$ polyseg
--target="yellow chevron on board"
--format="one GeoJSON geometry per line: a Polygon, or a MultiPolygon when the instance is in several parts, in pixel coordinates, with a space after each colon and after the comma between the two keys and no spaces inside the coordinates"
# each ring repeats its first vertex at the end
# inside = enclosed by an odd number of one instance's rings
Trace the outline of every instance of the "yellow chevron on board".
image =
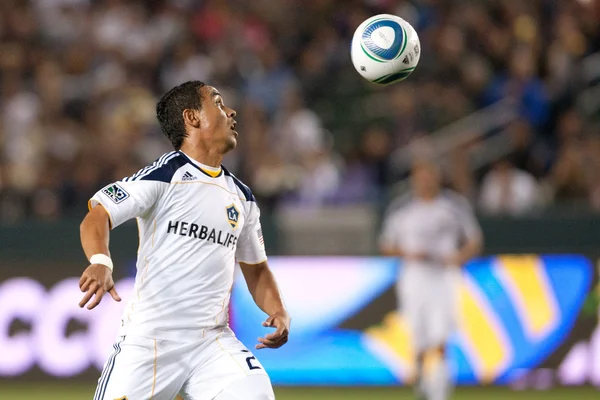
{"type": "Polygon", "coordinates": [[[403,318],[396,312],[390,312],[384,318],[382,324],[369,328],[364,332],[375,341],[389,349],[391,353],[398,362],[408,367],[410,372],[406,375],[410,377],[413,373],[414,365],[414,352],[409,327],[403,318]]]}
{"type": "Polygon", "coordinates": [[[459,330],[465,342],[465,349],[474,371],[483,383],[489,383],[502,372],[511,357],[512,351],[509,344],[503,338],[502,325],[494,323],[493,311],[482,302],[486,301],[474,293],[476,289],[468,284],[463,280],[459,293],[459,299],[460,311],[459,330]]]}
{"type": "Polygon", "coordinates": [[[540,258],[533,255],[523,256],[504,256],[498,257],[496,265],[508,295],[514,303],[522,323],[530,337],[536,338],[543,335],[553,328],[558,319],[558,314],[553,293],[547,283],[547,277],[540,258]]]}

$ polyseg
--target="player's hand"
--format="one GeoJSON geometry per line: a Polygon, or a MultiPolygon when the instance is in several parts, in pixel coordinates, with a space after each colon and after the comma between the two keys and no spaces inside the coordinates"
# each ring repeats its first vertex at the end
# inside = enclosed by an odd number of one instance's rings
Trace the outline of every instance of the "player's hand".
{"type": "Polygon", "coordinates": [[[79,283],[80,290],[85,293],[85,294],[79,304],[82,309],[87,303],[87,309],[90,310],[96,307],[101,301],[104,294],[108,292],[115,301],[119,302],[122,301],[114,286],[114,282],[112,276],[112,271],[104,265],[100,264],[92,264],[86,268],[81,277],[79,283]],[[94,300],[90,301],[95,294],[94,300]]]}
{"type": "Polygon", "coordinates": [[[278,348],[287,343],[291,318],[284,312],[282,313],[277,313],[270,316],[261,324],[265,327],[272,327],[277,328],[275,332],[268,334],[261,338],[258,338],[259,343],[255,346],[256,349],[271,348],[278,348]]]}
{"type": "Polygon", "coordinates": [[[455,253],[445,258],[445,265],[449,267],[460,267],[462,266],[464,262],[462,258],[459,253],[455,253]]]}
{"type": "Polygon", "coordinates": [[[408,253],[404,258],[405,260],[410,261],[429,261],[430,259],[429,255],[427,253],[423,252],[417,252],[413,253],[408,253]]]}

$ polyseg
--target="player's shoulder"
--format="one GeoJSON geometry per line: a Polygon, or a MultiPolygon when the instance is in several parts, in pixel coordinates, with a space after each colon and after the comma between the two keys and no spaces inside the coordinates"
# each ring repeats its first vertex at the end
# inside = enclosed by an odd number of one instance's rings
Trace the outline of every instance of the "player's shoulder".
{"type": "Polygon", "coordinates": [[[468,199],[464,196],[455,191],[448,189],[442,190],[441,196],[440,196],[445,205],[455,210],[465,212],[470,212],[472,209],[471,205],[468,199]]]}
{"type": "Polygon", "coordinates": [[[412,192],[408,191],[394,198],[389,204],[385,213],[385,218],[389,218],[398,217],[408,209],[414,204],[414,196],[412,192]]]}
{"type": "Polygon", "coordinates": [[[234,186],[238,193],[241,198],[249,202],[255,202],[256,200],[250,188],[223,166],[221,166],[225,179],[229,181],[234,186]]]}
{"type": "Polygon", "coordinates": [[[122,182],[150,181],[170,183],[178,169],[187,163],[187,161],[179,151],[174,151],[164,154],[151,164],[141,169],[132,176],[124,178],[122,182]]]}

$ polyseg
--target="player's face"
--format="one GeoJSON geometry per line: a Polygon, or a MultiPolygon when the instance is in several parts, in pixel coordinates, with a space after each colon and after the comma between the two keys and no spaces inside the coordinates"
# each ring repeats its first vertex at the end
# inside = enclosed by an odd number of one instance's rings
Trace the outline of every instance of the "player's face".
{"type": "Polygon", "coordinates": [[[426,164],[422,164],[414,167],[412,174],[412,185],[418,197],[429,198],[436,196],[439,191],[440,185],[440,175],[438,170],[434,165],[426,164]]]}
{"type": "Polygon", "coordinates": [[[235,148],[237,144],[237,138],[238,134],[235,130],[236,121],[234,119],[236,111],[226,106],[220,93],[214,87],[208,86],[202,87],[202,105],[200,115],[200,124],[202,131],[206,133],[206,138],[214,145],[218,146],[220,151],[224,153],[235,148]]]}

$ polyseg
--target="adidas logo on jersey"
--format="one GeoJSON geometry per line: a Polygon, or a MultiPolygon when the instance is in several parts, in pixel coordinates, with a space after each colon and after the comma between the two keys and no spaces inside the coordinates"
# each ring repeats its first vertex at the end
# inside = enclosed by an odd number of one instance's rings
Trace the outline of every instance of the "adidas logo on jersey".
{"type": "Polygon", "coordinates": [[[196,180],[197,178],[189,172],[187,170],[182,177],[182,181],[187,181],[196,180]]]}

